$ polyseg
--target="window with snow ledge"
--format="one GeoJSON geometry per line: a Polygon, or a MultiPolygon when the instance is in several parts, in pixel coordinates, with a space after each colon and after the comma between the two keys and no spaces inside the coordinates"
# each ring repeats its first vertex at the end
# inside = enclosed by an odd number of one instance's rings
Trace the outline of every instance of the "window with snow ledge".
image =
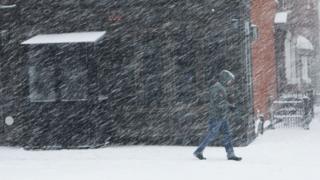
{"type": "MultiPolygon", "coordinates": [[[[88,59],[92,57],[88,54],[92,52],[87,43],[94,43],[99,41],[105,35],[106,31],[98,31],[96,32],[81,32],[52,34],[40,34],[20,43],[28,47],[29,71],[29,88],[31,101],[56,101],[57,99],[61,101],[84,101],[88,100],[89,88],[89,69],[93,63],[89,64],[88,59]]],[[[95,77],[91,70],[91,74],[90,78],[95,77]]]]}
{"type": "Polygon", "coordinates": [[[87,61],[86,54],[81,52],[81,45],[67,45],[52,46],[48,45],[36,45],[31,48],[28,53],[29,57],[29,65],[28,69],[29,79],[29,98],[31,102],[54,102],[58,100],[63,101],[84,101],[88,99],[88,92],[87,61]]]}

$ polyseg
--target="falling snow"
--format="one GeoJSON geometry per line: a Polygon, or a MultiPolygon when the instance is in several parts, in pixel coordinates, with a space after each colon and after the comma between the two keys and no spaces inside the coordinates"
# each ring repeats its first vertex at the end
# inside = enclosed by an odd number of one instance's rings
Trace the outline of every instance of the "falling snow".
{"type": "Polygon", "coordinates": [[[0,0],[0,146],[0,179],[72,179],[77,171],[77,179],[91,179],[108,176],[112,179],[136,178],[145,179],[191,179],[214,176],[242,179],[303,179],[314,179],[317,173],[320,129],[319,107],[314,108],[320,101],[320,1],[313,0],[165,0],[0,0]],[[227,101],[235,107],[228,114],[233,144],[245,160],[241,165],[225,161],[223,149],[219,147],[222,143],[222,135],[205,151],[209,161],[200,162],[192,158],[192,153],[207,131],[210,111],[210,88],[219,81],[219,74],[223,69],[235,74],[235,82],[226,88],[227,101]]]}

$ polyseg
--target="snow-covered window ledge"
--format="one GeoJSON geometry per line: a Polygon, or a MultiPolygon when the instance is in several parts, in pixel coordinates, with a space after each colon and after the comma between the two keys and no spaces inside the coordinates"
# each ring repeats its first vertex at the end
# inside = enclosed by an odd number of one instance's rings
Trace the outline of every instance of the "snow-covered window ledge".
{"type": "Polygon", "coordinates": [[[27,40],[22,42],[21,44],[25,45],[29,44],[50,44],[69,43],[94,43],[100,40],[106,33],[105,31],[95,31],[93,32],[76,32],[70,33],[50,34],[40,34],[33,37],[27,40]]]}

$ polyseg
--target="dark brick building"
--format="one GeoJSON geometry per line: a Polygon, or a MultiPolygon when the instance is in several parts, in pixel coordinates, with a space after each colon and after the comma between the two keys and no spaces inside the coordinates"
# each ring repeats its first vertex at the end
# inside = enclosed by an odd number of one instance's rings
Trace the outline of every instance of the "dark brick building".
{"type": "Polygon", "coordinates": [[[222,69],[228,69],[236,75],[237,79],[233,89],[235,93],[231,97],[238,107],[233,116],[232,123],[234,140],[237,145],[247,145],[253,138],[251,53],[250,28],[250,2],[246,0],[191,0],[183,1],[161,0],[124,0],[116,1],[94,0],[69,0],[65,1],[49,0],[17,0],[7,1],[1,0],[1,4],[16,4],[16,7],[0,9],[0,27],[1,33],[0,62],[1,138],[3,144],[16,145],[34,148],[50,148],[54,147],[65,148],[94,147],[106,144],[163,144],[192,145],[197,144],[206,127],[208,111],[208,88],[222,69]],[[22,45],[21,42],[40,34],[54,34],[93,31],[106,31],[105,37],[95,43],[67,43],[22,45]]]}

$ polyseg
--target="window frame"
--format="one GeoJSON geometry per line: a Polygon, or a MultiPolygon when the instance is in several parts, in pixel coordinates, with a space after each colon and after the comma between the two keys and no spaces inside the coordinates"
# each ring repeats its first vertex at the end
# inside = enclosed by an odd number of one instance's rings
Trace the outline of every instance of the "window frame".
{"type": "MultiPolygon", "coordinates": [[[[49,53],[46,51],[49,50],[50,58],[45,60],[54,62],[50,62],[52,66],[53,70],[52,76],[52,80],[54,83],[53,91],[55,95],[55,98],[38,100],[31,97],[33,89],[37,89],[37,87],[32,89],[30,72],[30,68],[35,67],[39,64],[39,61],[43,61],[43,57],[36,59],[32,59],[28,55],[29,61],[27,66],[28,72],[28,80],[29,92],[28,99],[32,102],[72,102],[89,101],[89,78],[88,57],[87,50],[85,54],[82,54],[82,44],[71,44],[71,46],[76,46],[74,51],[78,51],[78,55],[79,55],[77,59],[83,61],[83,60],[87,61],[83,63],[86,64],[80,74],[84,73],[86,77],[85,84],[80,84],[84,89],[83,93],[85,94],[85,98],[72,98],[68,99],[63,97],[63,90],[61,85],[65,79],[63,79],[63,71],[65,70],[61,66],[65,63],[63,57],[69,57],[70,51],[64,52],[63,49],[69,46],[63,46],[63,48],[53,47],[57,45],[50,45],[46,44],[44,45],[40,45],[40,48],[45,48],[46,50],[40,53],[40,57],[42,53],[49,53]]],[[[71,83],[65,83],[67,88],[71,83]]],[[[29,53],[33,53],[32,49],[29,53]]],[[[80,79],[84,79],[81,76],[80,79]]],[[[87,48],[86,45],[84,48],[87,48]]],[[[31,57],[34,58],[36,57],[31,57]]],[[[39,67],[42,68],[44,67],[39,67]]]]}

